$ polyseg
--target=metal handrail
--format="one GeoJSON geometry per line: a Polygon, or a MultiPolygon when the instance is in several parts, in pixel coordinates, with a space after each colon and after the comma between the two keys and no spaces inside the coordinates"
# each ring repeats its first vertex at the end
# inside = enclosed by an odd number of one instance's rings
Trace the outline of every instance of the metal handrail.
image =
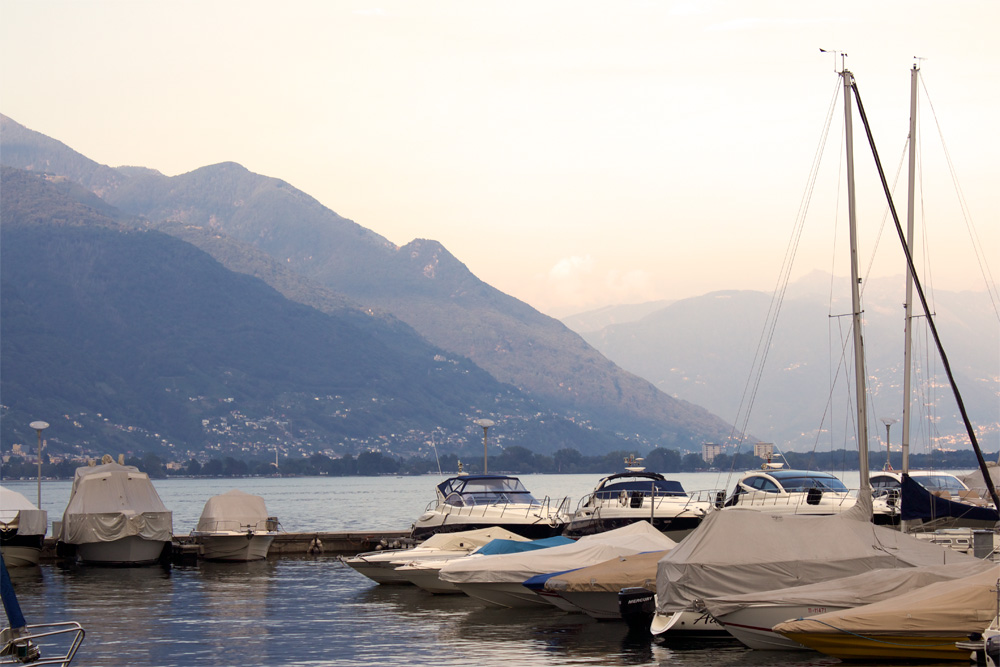
{"type": "MultiPolygon", "coordinates": [[[[30,664],[35,665],[61,665],[65,667],[70,664],[83,641],[85,634],[84,628],[78,622],[60,622],[44,624],[30,624],[24,627],[28,630],[28,634],[20,634],[16,637],[7,638],[0,652],[0,665],[30,664]],[[69,634],[75,634],[66,652],[58,656],[48,657],[41,655],[42,644],[37,643],[40,639],[69,634]]],[[[2,634],[7,635],[11,631],[6,629],[2,634]]]]}

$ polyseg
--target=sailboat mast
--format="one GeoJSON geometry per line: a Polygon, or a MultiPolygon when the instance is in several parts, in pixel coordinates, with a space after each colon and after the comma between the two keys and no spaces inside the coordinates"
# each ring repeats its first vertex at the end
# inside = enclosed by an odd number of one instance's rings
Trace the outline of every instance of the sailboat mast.
{"type": "Polygon", "coordinates": [[[845,68],[841,73],[844,85],[845,131],[847,182],[850,241],[853,343],[855,364],[855,384],[857,419],[857,433],[859,454],[860,494],[870,491],[868,456],[868,438],[866,400],[866,382],[864,366],[864,352],[861,328],[860,284],[858,254],[853,139],[852,110],[852,98],[853,74],[845,68]]]}
{"type": "MultiPolygon", "coordinates": [[[[904,313],[904,364],[903,387],[902,436],[902,473],[909,473],[910,422],[912,401],[911,392],[912,347],[912,315],[913,277],[910,271],[906,271],[904,313]]],[[[915,64],[911,71],[909,143],[908,168],[907,247],[911,257],[913,252],[915,186],[917,98],[919,70],[915,64]]]]}

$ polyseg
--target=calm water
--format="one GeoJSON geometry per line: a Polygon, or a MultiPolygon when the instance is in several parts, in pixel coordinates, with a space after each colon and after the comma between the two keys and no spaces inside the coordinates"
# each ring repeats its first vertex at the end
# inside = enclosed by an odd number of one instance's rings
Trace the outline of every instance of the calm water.
{"type": "MultiPolygon", "coordinates": [[[[511,665],[676,665],[680,666],[757,665],[816,666],[839,662],[815,653],[778,653],[751,651],[729,642],[695,645],[670,645],[629,636],[623,623],[593,621],[590,617],[553,610],[504,610],[484,607],[466,596],[432,596],[414,587],[380,587],[329,556],[304,556],[251,563],[117,569],[89,567],[62,568],[52,564],[11,571],[14,585],[28,622],[78,620],[88,632],[74,665],[182,666],[195,665],[481,665],[501,662],[511,665]]],[[[235,488],[261,495],[287,531],[405,529],[432,499],[437,476],[397,478],[314,478],[223,480],[166,480],[154,482],[161,498],[174,515],[174,532],[181,535],[193,529],[207,497],[235,488]]],[[[593,475],[539,476],[520,476],[536,497],[570,495],[575,502],[597,482],[593,475]]],[[[58,520],[68,499],[70,482],[43,482],[42,507],[58,520]]],[[[690,490],[732,486],[725,476],[705,473],[675,476],[690,490]]],[[[34,501],[37,491],[35,482],[4,482],[34,501]]]]}

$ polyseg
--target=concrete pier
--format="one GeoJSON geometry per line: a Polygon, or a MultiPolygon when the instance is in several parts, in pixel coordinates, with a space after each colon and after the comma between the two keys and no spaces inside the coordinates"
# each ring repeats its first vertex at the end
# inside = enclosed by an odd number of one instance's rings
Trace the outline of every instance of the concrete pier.
{"type": "MultiPolygon", "coordinates": [[[[412,546],[416,543],[409,537],[409,530],[403,531],[369,531],[361,532],[349,531],[292,533],[282,532],[276,536],[268,552],[268,558],[290,555],[312,554],[317,555],[340,555],[349,556],[382,548],[396,548],[412,546]]],[[[173,540],[173,552],[182,558],[197,557],[197,544],[194,539],[188,535],[174,535],[173,540]]],[[[46,538],[41,555],[41,561],[51,561],[59,558],[56,552],[56,538],[46,538]]]]}

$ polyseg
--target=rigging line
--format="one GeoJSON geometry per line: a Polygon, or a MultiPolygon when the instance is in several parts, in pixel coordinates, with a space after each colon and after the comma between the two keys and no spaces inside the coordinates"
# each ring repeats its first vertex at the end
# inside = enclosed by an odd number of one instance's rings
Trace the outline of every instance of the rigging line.
{"type": "Polygon", "coordinates": [[[838,78],[828,109],[827,116],[814,157],[805,189],[796,216],[796,220],[783,261],[764,323],[763,328],[743,392],[734,422],[734,428],[739,430],[739,445],[747,438],[747,427],[761,379],[764,367],[788,283],[794,259],[804,227],[806,215],[812,197],[835,108],[840,83],[838,78]]]}
{"type": "Polygon", "coordinates": [[[980,270],[987,287],[995,315],[1000,322],[1000,308],[997,303],[1000,298],[997,284],[990,269],[988,260],[982,248],[982,243],[975,226],[955,168],[942,132],[939,121],[923,77],[920,77],[921,82],[937,128],[942,147],[966,226],[980,270]]]}
{"type": "Polygon", "coordinates": [[[965,425],[980,468],[984,476],[987,488],[996,507],[1000,507],[1000,499],[995,488],[965,406],[964,401],[959,391],[946,353],[943,346],[914,266],[913,260],[905,239],[905,235],[895,210],[871,131],[855,81],[851,85],[857,103],[860,116],[863,122],[882,185],[891,209],[893,218],[915,288],[925,313],[927,322],[933,337],[965,425]]]}

